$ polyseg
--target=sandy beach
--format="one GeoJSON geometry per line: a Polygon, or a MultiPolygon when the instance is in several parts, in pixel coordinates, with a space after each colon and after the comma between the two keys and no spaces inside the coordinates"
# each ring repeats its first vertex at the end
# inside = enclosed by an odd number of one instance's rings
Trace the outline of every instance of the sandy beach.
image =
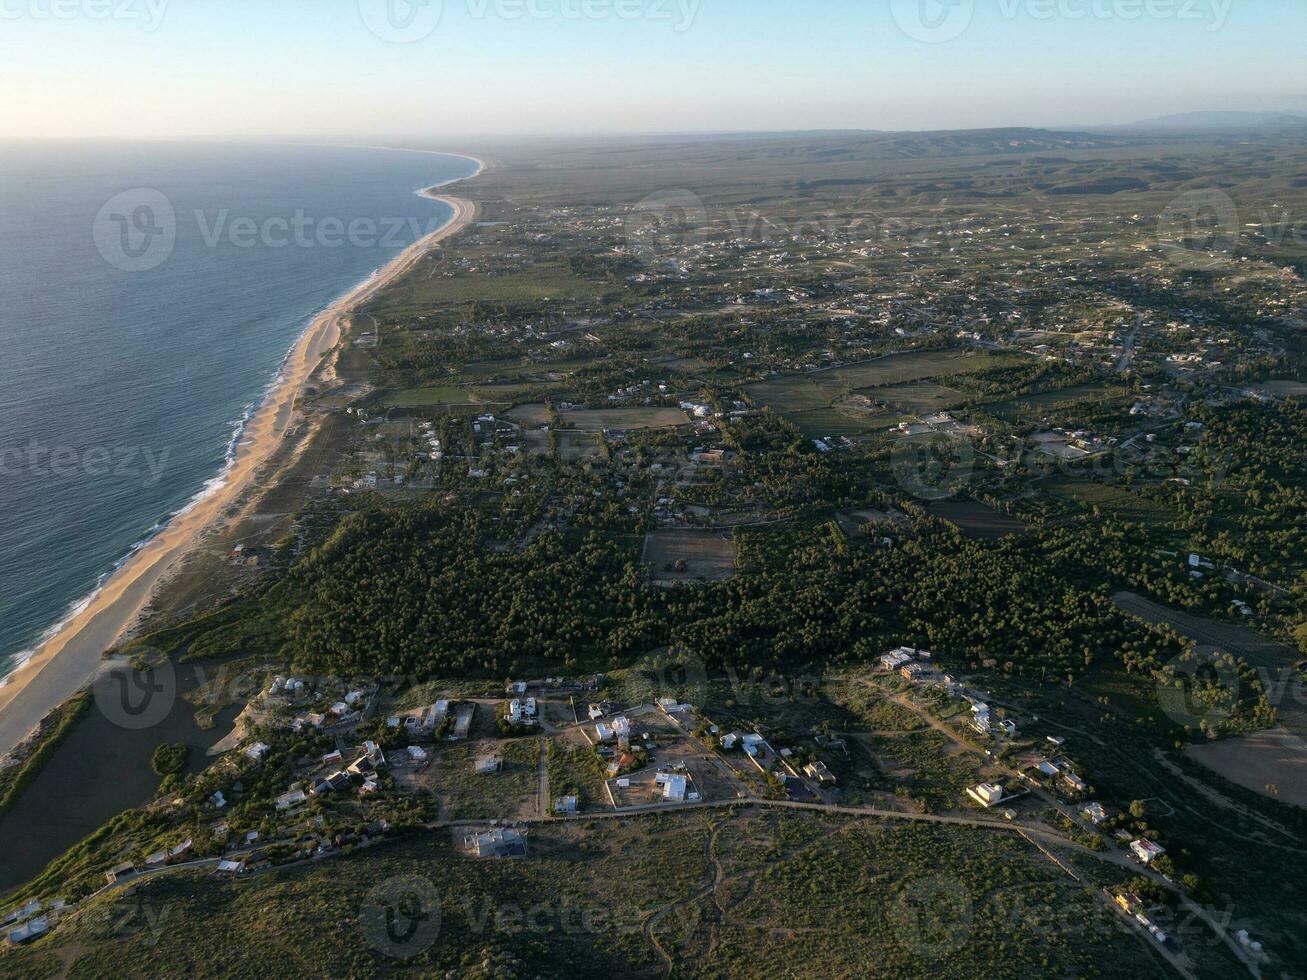
{"type": "MultiPolygon", "coordinates": [[[[256,483],[262,466],[271,459],[298,418],[294,407],[301,392],[322,366],[329,380],[331,365],[324,363],[340,341],[355,310],[408,271],[440,241],[458,232],[476,218],[477,206],[470,201],[438,192],[456,180],[423,190],[423,195],[453,207],[454,215],[445,226],[410,246],[382,269],[331,304],[316,317],[291,350],[274,385],[248,421],[220,487],[179,514],[128,559],[103,584],[90,602],[33,652],[29,660],[0,683],[0,757],[15,748],[51,709],[91,682],[104,663],[101,655],[134,625],[167,572],[196,544],[203,532],[256,483]]],[[[473,178],[485,170],[484,162],[470,156],[479,166],[473,178]]]]}

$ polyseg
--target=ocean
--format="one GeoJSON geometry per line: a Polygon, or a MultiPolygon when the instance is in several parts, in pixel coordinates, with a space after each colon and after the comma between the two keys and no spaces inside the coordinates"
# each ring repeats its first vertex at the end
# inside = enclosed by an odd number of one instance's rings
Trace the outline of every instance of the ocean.
{"type": "Polygon", "coordinates": [[[417,195],[420,189],[473,174],[477,164],[465,157],[394,150],[293,145],[120,143],[0,144],[0,441],[0,675],[6,673],[92,594],[105,577],[160,526],[219,481],[242,424],[275,377],[285,355],[318,311],[452,216],[449,206],[417,195]]]}

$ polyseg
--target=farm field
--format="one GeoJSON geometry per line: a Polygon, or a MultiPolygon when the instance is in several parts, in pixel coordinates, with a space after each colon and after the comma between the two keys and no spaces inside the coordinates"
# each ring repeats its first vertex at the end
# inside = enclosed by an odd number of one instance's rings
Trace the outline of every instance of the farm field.
{"type": "Polygon", "coordinates": [[[403,389],[386,393],[382,398],[382,404],[386,407],[406,408],[451,405],[466,405],[478,402],[467,389],[453,386],[433,386],[429,387],[403,389]]]}
{"type": "Polygon", "coordinates": [[[431,275],[431,270],[421,265],[389,289],[368,308],[370,312],[393,313],[413,308],[429,308],[432,303],[462,303],[484,300],[525,303],[553,300],[558,301],[588,299],[600,295],[604,289],[598,284],[579,278],[562,266],[542,263],[526,269],[489,275],[477,274],[431,275]]]}
{"type": "Polygon", "coordinates": [[[874,389],[870,393],[874,398],[902,411],[918,414],[928,414],[949,409],[965,402],[970,396],[965,393],[937,383],[924,381],[892,385],[874,389]]]}
{"type": "Polygon", "coordinates": [[[1122,401],[1132,397],[1130,390],[1121,385],[1109,382],[1086,384],[1060,389],[1039,392],[1011,400],[986,404],[983,409],[996,417],[1011,423],[1035,421],[1057,410],[1072,411],[1082,406],[1100,407],[1112,401],[1122,401]]]}
{"type": "Polygon", "coordinates": [[[877,412],[857,411],[838,406],[820,408],[812,410],[786,413],[788,419],[798,427],[804,436],[809,438],[840,437],[854,438],[893,427],[903,420],[903,416],[892,412],[877,412]]]}
{"type": "Polygon", "coordinates": [[[550,414],[546,405],[538,402],[518,405],[504,413],[504,417],[529,427],[546,426],[550,421],[550,414]]]}
{"type": "Polygon", "coordinates": [[[725,580],[734,576],[736,569],[736,544],[731,533],[688,529],[659,529],[646,536],[644,560],[653,584],[668,585],[725,580]],[[683,562],[684,567],[676,567],[683,562]]]}
{"type": "Polygon", "coordinates": [[[641,429],[671,427],[688,423],[688,418],[684,412],[675,408],[651,408],[638,407],[628,408],[574,410],[562,414],[563,421],[585,432],[597,432],[606,429],[641,429]]]}
{"type": "Polygon", "coordinates": [[[1114,603],[1124,611],[1151,623],[1164,623],[1193,640],[1202,647],[1216,648],[1244,658],[1253,666],[1276,668],[1293,665],[1299,657],[1293,649],[1284,644],[1237,625],[1197,616],[1168,608],[1132,592],[1122,591],[1112,595],[1114,603]]]}
{"type": "Polygon", "coordinates": [[[1161,524],[1169,522],[1173,516],[1168,508],[1128,489],[1059,473],[1042,481],[1038,485],[1046,492],[1060,500],[1094,506],[1115,517],[1146,524],[1161,524]]]}
{"type": "Polygon", "coordinates": [[[555,438],[560,459],[565,462],[573,462],[585,459],[598,458],[601,454],[600,442],[601,436],[598,432],[579,430],[553,430],[552,434],[555,438]]]}
{"type": "Polygon", "coordinates": [[[961,392],[930,380],[983,371],[1022,362],[1018,355],[977,354],[955,351],[933,351],[893,354],[867,362],[807,374],[783,376],[744,386],[744,390],[755,405],[769,407],[789,417],[807,436],[852,435],[895,426],[907,414],[927,414],[960,404],[967,396],[961,392]],[[891,405],[892,411],[862,409],[846,399],[856,393],[891,405]]]}
{"type": "Polygon", "coordinates": [[[1183,750],[1186,754],[1232,782],[1266,796],[1302,807],[1307,807],[1307,740],[1282,726],[1205,744],[1189,745],[1183,750]]]}
{"type": "Polygon", "coordinates": [[[968,536],[983,540],[996,540],[1025,530],[1025,526],[1021,521],[982,502],[966,499],[932,501],[926,509],[933,516],[953,523],[968,536]]]}
{"type": "Polygon", "coordinates": [[[1280,721],[1278,727],[1203,745],[1185,747],[1186,753],[1231,781],[1268,796],[1307,806],[1307,707],[1300,695],[1300,685],[1291,678],[1298,656],[1294,649],[1239,626],[1175,611],[1131,592],[1119,592],[1112,597],[1118,607],[1150,623],[1165,623],[1196,642],[1200,651],[1222,651],[1245,659],[1277,688],[1270,693],[1280,721]]]}

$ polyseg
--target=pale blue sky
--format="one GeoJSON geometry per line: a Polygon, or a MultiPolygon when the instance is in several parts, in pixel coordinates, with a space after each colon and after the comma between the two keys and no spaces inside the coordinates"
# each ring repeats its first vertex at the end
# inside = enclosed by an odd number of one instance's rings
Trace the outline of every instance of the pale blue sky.
{"type": "Polygon", "coordinates": [[[1307,3],[1295,0],[740,0],[431,0],[409,20],[408,0],[0,0],[0,137],[92,136],[157,137],[312,135],[366,136],[836,128],[914,129],[1125,122],[1166,113],[1211,109],[1307,109],[1307,3]]]}

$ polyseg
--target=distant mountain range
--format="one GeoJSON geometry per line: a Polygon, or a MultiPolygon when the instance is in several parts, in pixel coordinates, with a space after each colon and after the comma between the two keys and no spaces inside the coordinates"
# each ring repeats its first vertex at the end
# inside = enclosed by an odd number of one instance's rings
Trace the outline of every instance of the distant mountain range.
{"type": "Polygon", "coordinates": [[[1275,111],[1204,111],[1173,114],[1124,125],[1093,127],[1097,131],[1185,131],[1189,132],[1246,130],[1257,131],[1307,128],[1307,114],[1275,111]]]}

